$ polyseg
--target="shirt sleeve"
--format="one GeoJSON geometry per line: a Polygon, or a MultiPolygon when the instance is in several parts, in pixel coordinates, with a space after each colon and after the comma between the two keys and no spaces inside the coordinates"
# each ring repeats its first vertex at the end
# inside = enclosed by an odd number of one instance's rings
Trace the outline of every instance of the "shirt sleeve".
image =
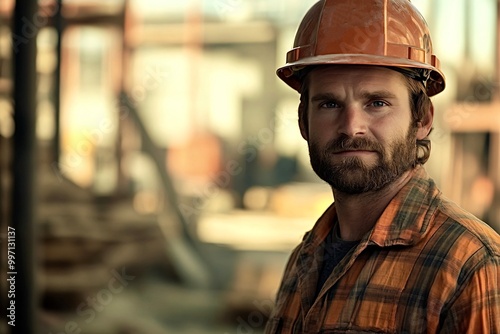
{"type": "Polygon", "coordinates": [[[447,311],[442,316],[442,327],[439,333],[500,333],[500,260],[498,256],[494,256],[488,261],[477,269],[468,280],[462,291],[460,291],[457,297],[451,304],[447,311]]]}
{"type": "Polygon", "coordinates": [[[294,250],[291,254],[286,265],[279,289],[278,289],[274,306],[267,323],[264,332],[266,334],[270,334],[281,333],[282,331],[281,324],[282,326],[282,319],[281,317],[285,315],[279,312],[286,312],[286,310],[279,310],[277,306],[287,298],[295,293],[295,289],[286,286],[289,277],[294,275],[296,261],[302,247],[304,243],[300,243],[294,250]]]}
{"type": "Polygon", "coordinates": [[[291,254],[289,258],[283,274],[279,289],[277,293],[276,298],[275,304],[277,304],[279,300],[289,293],[293,293],[296,291],[290,291],[285,287],[285,283],[287,279],[293,273],[291,272],[295,270],[295,264],[297,260],[298,255],[302,247],[302,243],[301,242],[294,250],[291,254]]]}

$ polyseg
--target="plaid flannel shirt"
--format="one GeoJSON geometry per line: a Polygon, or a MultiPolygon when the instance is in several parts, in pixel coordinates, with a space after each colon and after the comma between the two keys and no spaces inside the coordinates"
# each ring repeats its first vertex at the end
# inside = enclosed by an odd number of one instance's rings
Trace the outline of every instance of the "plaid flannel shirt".
{"type": "Polygon", "coordinates": [[[284,273],[274,310],[267,324],[266,333],[454,333],[500,333],[500,236],[489,226],[444,197],[422,167],[417,167],[412,178],[391,201],[371,231],[350,251],[333,271],[318,294],[316,288],[324,251],[324,240],[332,228],[336,213],[334,204],[321,216],[312,230],[306,234],[302,242],[293,252],[284,273]]]}

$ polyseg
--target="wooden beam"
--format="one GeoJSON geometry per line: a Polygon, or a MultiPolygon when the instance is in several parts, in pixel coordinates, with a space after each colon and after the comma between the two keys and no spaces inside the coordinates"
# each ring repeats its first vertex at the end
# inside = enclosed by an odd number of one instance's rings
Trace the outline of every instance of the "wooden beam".
{"type": "MultiPolygon", "coordinates": [[[[272,42],[275,38],[276,33],[273,27],[269,23],[263,22],[254,22],[234,23],[230,24],[224,23],[204,22],[201,27],[202,31],[202,42],[204,45],[211,44],[220,44],[263,43],[272,42]]],[[[157,23],[155,24],[145,24],[130,30],[130,47],[137,47],[143,45],[178,45],[176,46],[186,45],[185,30],[185,23],[157,23]]]]}
{"type": "Polygon", "coordinates": [[[495,101],[489,104],[471,103],[461,103],[453,105],[447,110],[443,116],[444,123],[451,132],[485,132],[500,133],[500,101],[495,101]]]}

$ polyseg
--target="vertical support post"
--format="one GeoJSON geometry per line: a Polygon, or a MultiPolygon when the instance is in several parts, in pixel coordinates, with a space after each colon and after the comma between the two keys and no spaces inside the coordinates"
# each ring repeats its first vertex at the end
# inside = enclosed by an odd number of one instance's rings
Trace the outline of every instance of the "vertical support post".
{"type": "MultiPolygon", "coordinates": [[[[495,191],[494,199],[490,215],[491,222],[498,233],[500,233],[500,171],[499,173],[500,165],[500,130],[491,134],[490,163],[490,171],[491,177],[494,181],[495,191]]],[[[494,97],[492,103],[500,104],[500,30],[500,0],[497,0],[497,18],[496,41],[496,48],[495,61],[496,69],[494,97]]]]}
{"type": "Polygon", "coordinates": [[[500,29],[500,0],[498,0],[497,3],[497,19],[496,40],[496,79],[495,77],[497,86],[495,97],[497,101],[500,101],[500,86],[497,85],[500,84],[500,29]]]}
{"type": "Polygon", "coordinates": [[[56,52],[57,62],[54,74],[54,91],[53,95],[54,111],[54,129],[55,129],[53,141],[53,161],[55,162],[54,166],[59,166],[60,146],[60,128],[61,102],[61,73],[62,51],[63,22],[62,13],[62,0],[56,0],[56,12],[54,18],[54,26],[57,33],[56,52]]]}
{"type": "Polygon", "coordinates": [[[202,6],[199,0],[191,0],[189,6],[188,5],[184,24],[184,46],[187,52],[190,64],[188,72],[190,89],[192,98],[189,101],[188,111],[191,118],[192,133],[196,133],[202,128],[206,122],[204,122],[208,116],[204,114],[202,115],[199,113],[204,109],[200,105],[200,66],[203,54],[203,19],[201,10],[202,6]]]}
{"type": "Polygon", "coordinates": [[[15,326],[11,327],[13,334],[35,334],[37,300],[35,290],[35,265],[34,260],[35,238],[34,228],[36,144],[36,48],[38,4],[37,0],[16,1],[14,10],[12,36],[13,58],[13,92],[15,132],[13,138],[13,158],[12,173],[13,177],[12,198],[12,223],[11,227],[15,229],[15,267],[9,270],[15,273],[15,326]]]}

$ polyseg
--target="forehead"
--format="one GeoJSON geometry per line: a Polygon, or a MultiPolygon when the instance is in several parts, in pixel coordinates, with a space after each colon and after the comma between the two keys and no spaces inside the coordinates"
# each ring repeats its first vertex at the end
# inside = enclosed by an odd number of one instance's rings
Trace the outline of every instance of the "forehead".
{"type": "Polygon", "coordinates": [[[378,89],[382,88],[391,90],[408,92],[407,83],[407,78],[399,72],[384,67],[374,66],[340,65],[327,65],[315,67],[306,77],[307,85],[310,90],[317,91],[319,90],[352,87],[362,89],[378,89]]]}

